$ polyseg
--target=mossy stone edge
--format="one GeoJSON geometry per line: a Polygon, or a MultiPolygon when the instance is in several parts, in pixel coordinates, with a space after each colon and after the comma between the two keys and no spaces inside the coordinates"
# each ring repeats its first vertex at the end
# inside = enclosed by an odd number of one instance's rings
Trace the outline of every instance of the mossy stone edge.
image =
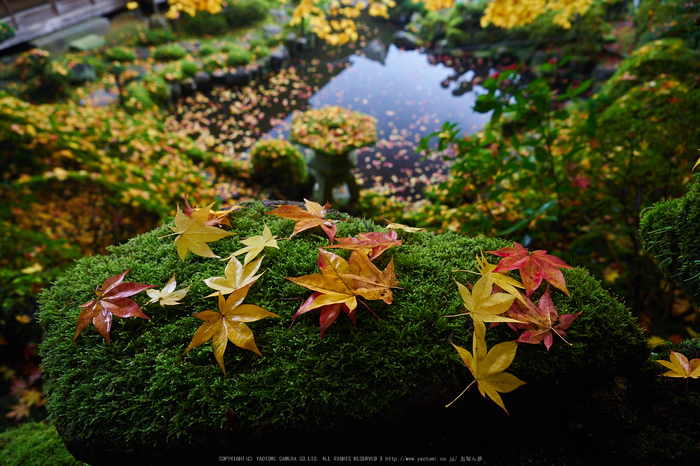
{"type": "MultiPolygon", "coordinates": [[[[360,303],[356,329],[343,314],[328,330],[323,340],[319,340],[318,312],[308,312],[289,329],[294,312],[311,292],[285,279],[317,272],[318,248],[330,244],[321,231],[306,231],[265,251],[264,274],[251,289],[245,302],[258,305],[282,317],[249,323],[263,358],[230,344],[225,353],[226,377],[214,359],[210,342],[182,356],[200,322],[193,313],[217,307],[202,279],[222,275],[226,262],[189,255],[184,262],[179,259],[172,237],[157,239],[172,232],[166,225],[111,249],[109,255],[84,258],[40,295],[39,319],[46,332],[41,351],[50,418],[73,455],[89,464],[119,464],[138,459],[139,464],[216,459],[220,454],[350,450],[359,444],[367,454],[396,446],[419,449],[449,429],[466,428],[465,419],[503,422],[509,418],[493,402],[482,399],[475,387],[448,410],[444,406],[474,379],[448,341],[471,350],[471,321],[468,317],[445,318],[464,308],[453,278],[474,283],[475,275],[451,272],[457,269],[476,270],[475,254],[509,245],[501,239],[463,237],[457,234],[399,233],[404,245],[387,251],[375,261],[381,269],[393,258],[400,285],[390,306],[376,300],[367,303],[382,320],[378,320],[360,303]],[[148,302],[145,293],[134,298],[151,320],[114,318],[109,346],[91,325],[73,341],[81,304],[93,299],[95,287],[107,278],[129,269],[125,280],[162,286],[175,273],[179,288],[191,286],[181,306],[162,308],[148,302]]],[[[509,371],[529,384],[502,397],[512,417],[524,416],[547,390],[552,396],[611,376],[635,371],[649,356],[646,344],[630,313],[583,270],[565,270],[571,298],[553,289],[553,300],[560,314],[582,312],[567,331],[571,347],[560,340],[547,352],[543,345],[520,345],[509,371]]],[[[279,239],[291,236],[294,222],[263,214],[268,208],[258,203],[229,215],[235,235],[209,245],[221,258],[242,247],[241,239],[261,234],[263,220],[279,239]]],[[[386,230],[372,222],[340,215],[337,237],[355,236],[359,232],[386,230]]],[[[487,346],[516,338],[503,324],[487,332],[487,346]]],[[[334,250],[347,258],[350,252],[334,250]]]]}

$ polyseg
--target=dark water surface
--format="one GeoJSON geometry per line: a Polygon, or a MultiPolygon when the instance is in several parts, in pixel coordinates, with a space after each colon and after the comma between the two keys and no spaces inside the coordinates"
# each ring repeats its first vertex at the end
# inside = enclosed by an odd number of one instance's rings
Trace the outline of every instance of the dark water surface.
{"type": "Polygon", "coordinates": [[[458,59],[429,55],[417,50],[402,50],[391,43],[396,26],[373,23],[359,26],[361,37],[357,44],[331,49],[324,45],[294,58],[290,69],[274,77],[265,84],[237,89],[216,88],[210,94],[200,94],[180,100],[167,124],[170,130],[184,131],[207,146],[237,157],[246,157],[245,151],[259,138],[288,138],[292,111],[338,105],[373,116],[378,120],[378,142],[375,147],[360,149],[355,175],[365,188],[372,187],[382,193],[409,200],[420,198],[423,186],[441,181],[450,170],[440,158],[423,161],[415,151],[420,138],[438,130],[446,120],[458,124],[460,128],[469,133],[479,130],[490,117],[472,112],[476,96],[484,91],[477,83],[496,66],[491,62],[468,55],[458,59]]]}

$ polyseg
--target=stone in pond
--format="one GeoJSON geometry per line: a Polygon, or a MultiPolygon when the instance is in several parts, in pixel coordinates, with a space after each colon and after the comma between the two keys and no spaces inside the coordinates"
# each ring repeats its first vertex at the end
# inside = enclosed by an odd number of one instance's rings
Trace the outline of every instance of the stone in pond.
{"type": "Polygon", "coordinates": [[[77,51],[87,51],[96,49],[105,45],[105,40],[102,36],[95,34],[90,34],[79,39],[74,40],[69,43],[69,49],[77,51]]]}

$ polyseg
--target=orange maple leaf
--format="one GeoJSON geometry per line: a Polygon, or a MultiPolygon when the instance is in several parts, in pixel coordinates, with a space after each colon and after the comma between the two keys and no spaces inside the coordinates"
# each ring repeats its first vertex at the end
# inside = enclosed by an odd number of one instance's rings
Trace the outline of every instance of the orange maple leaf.
{"type": "Polygon", "coordinates": [[[378,257],[389,248],[395,246],[399,246],[403,243],[398,239],[397,233],[391,229],[388,233],[375,232],[367,233],[359,233],[357,237],[343,238],[337,238],[336,241],[338,244],[324,247],[323,249],[336,248],[361,251],[368,255],[370,261],[378,257]]]}
{"type": "Polygon", "coordinates": [[[295,226],[290,238],[302,231],[318,226],[322,228],[329,238],[332,245],[338,227],[334,224],[338,221],[324,218],[331,206],[328,202],[323,206],[317,203],[305,199],[306,211],[299,207],[290,205],[282,205],[273,210],[265,213],[277,216],[281,218],[290,219],[295,221],[295,226]]]}

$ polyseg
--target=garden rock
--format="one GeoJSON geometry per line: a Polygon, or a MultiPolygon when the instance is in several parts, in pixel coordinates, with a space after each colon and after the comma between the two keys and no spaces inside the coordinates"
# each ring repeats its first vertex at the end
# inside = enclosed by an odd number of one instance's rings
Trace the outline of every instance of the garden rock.
{"type": "Polygon", "coordinates": [[[99,107],[111,105],[118,101],[118,95],[103,89],[98,89],[92,93],[87,97],[80,100],[80,105],[83,106],[89,105],[95,107],[99,107]]]}
{"type": "Polygon", "coordinates": [[[416,49],[422,45],[422,40],[416,35],[406,31],[395,31],[393,43],[398,47],[410,50],[416,49]]]}
{"type": "Polygon", "coordinates": [[[267,25],[263,26],[264,39],[268,39],[274,37],[278,35],[282,32],[282,28],[280,25],[274,24],[269,24],[271,25],[267,25]]]}
{"type": "Polygon", "coordinates": [[[95,34],[91,34],[78,39],[74,40],[69,43],[69,49],[77,51],[87,51],[96,49],[105,45],[105,40],[102,36],[95,34]]]}
{"type": "MultiPolygon", "coordinates": [[[[276,22],[281,23],[285,23],[288,21],[288,17],[287,12],[283,9],[276,8],[274,9],[270,9],[269,11],[270,15],[274,18],[276,22]]],[[[281,32],[281,28],[280,26],[280,30],[281,32]]]]}
{"type": "Polygon", "coordinates": [[[269,56],[270,60],[270,65],[273,71],[279,71],[291,57],[287,48],[283,46],[279,46],[272,50],[269,56]]]}
{"type": "Polygon", "coordinates": [[[148,25],[150,29],[168,29],[168,22],[167,18],[163,15],[159,14],[154,14],[149,17],[148,21],[148,25]]]}
{"type": "Polygon", "coordinates": [[[209,88],[212,84],[212,77],[210,73],[203,71],[201,71],[195,74],[194,80],[197,88],[204,89],[209,88]]]}
{"type": "Polygon", "coordinates": [[[196,92],[197,88],[197,84],[194,78],[185,78],[181,83],[182,91],[183,95],[190,95],[196,92]]]}
{"type": "Polygon", "coordinates": [[[225,85],[226,83],[226,77],[228,73],[226,71],[219,69],[215,70],[211,73],[211,81],[212,85],[225,85]]]}
{"type": "Polygon", "coordinates": [[[227,87],[243,86],[248,84],[250,82],[251,76],[249,71],[243,68],[239,68],[232,72],[227,73],[225,77],[225,83],[227,87]]]}
{"type": "MultiPolygon", "coordinates": [[[[456,234],[398,233],[403,245],[389,249],[374,261],[383,270],[392,259],[401,288],[395,290],[391,305],[378,300],[367,303],[380,320],[365,308],[358,308],[355,325],[342,313],[319,341],[319,311],[311,311],[292,322],[292,316],[312,292],[285,279],[317,272],[318,248],[329,244],[322,232],[307,231],[264,251],[265,274],[250,289],[244,302],[262,307],[280,317],[249,323],[262,357],[231,344],[225,351],[226,377],[216,362],[210,342],[182,355],[201,322],[192,314],[216,307],[216,299],[202,297],[212,292],[202,280],[224,274],[225,262],[190,256],[181,261],[167,225],[111,249],[109,255],[83,258],[40,295],[39,320],[46,332],[41,349],[49,412],[60,436],[76,459],[95,465],[124,464],[207,464],[224,455],[289,455],[299,450],[322,454],[362,450],[364,454],[410,454],[432,451],[484,451],[484,440],[495,431],[526,434],[535,416],[545,427],[563,413],[582,389],[595,390],[603,380],[638,369],[649,353],[645,341],[629,312],[583,270],[563,270],[571,298],[556,290],[551,294],[559,314],[582,312],[567,330],[571,346],[556,340],[549,352],[541,345],[520,345],[508,371],[528,384],[502,396],[511,417],[473,388],[448,409],[444,407],[474,379],[449,342],[471,349],[472,331],[468,316],[445,318],[463,307],[452,270],[476,270],[476,254],[511,245],[499,239],[465,237],[456,234]],[[146,304],[148,296],[133,296],[151,319],[113,319],[110,344],[90,325],[73,342],[81,303],[93,300],[95,285],[128,269],[127,281],[154,285],[159,289],[175,274],[178,288],[191,287],[181,305],[167,308],[146,304]]],[[[224,258],[242,246],[240,239],[260,235],[265,225],[279,238],[289,238],[294,222],[265,214],[267,208],[258,203],[228,215],[236,234],[209,244],[215,254],[224,258]]],[[[330,218],[339,219],[337,237],[352,237],[361,232],[385,230],[373,222],[330,213],[330,218]]],[[[515,339],[510,329],[503,325],[487,331],[488,346],[515,339]]]]}
{"type": "Polygon", "coordinates": [[[75,84],[79,84],[94,81],[97,77],[96,70],[92,65],[85,63],[77,63],[70,69],[70,73],[71,83],[75,84]]]}

